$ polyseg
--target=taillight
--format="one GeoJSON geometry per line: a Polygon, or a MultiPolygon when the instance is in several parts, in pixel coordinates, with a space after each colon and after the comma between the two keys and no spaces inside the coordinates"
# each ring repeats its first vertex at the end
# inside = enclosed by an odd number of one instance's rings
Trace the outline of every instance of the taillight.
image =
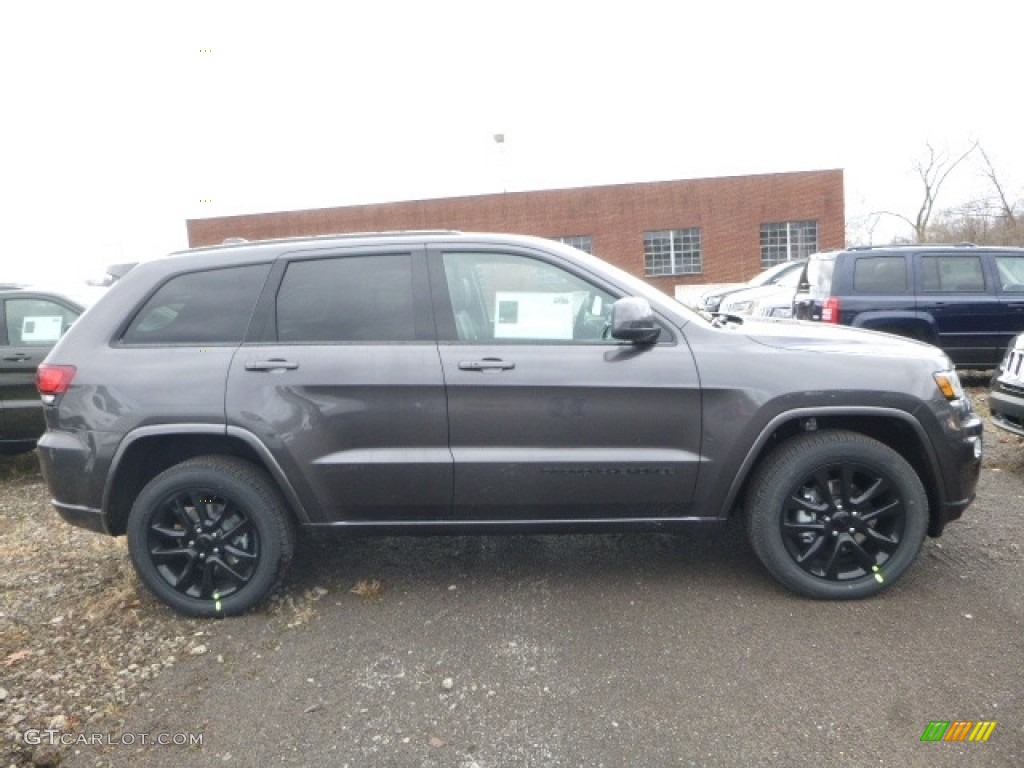
{"type": "Polygon", "coordinates": [[[839,324],[840,309],[838,297],[830,296],[823,302],[821,314],[821,322],[839,324]]]}
{"type": "Polygon", "coordinates": [[[44,403],[53,404],[58,396],[62,395],[67,391],[76,372],[76,366],[64,365],[40,364],[37,369],[36,376],[36,385],[44,403]]]}

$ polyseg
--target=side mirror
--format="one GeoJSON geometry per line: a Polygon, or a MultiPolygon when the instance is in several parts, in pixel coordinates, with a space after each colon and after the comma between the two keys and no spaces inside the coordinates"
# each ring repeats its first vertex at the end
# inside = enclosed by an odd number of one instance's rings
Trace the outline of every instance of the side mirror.
{"type": "Polygon", "coordinates": [[[660,334],[660,327],[656,324],[653,312],[649,304],[644,298],[628,297],[616,301],[611,307],[611,317],[610,334],[613,338],[632,342],[638,344],[650,344],[655,342],[660,334]]]}

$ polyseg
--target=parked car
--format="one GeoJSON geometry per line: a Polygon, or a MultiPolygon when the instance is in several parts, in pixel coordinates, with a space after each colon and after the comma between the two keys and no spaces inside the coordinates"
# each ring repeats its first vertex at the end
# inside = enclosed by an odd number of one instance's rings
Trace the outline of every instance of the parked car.
{"type": "Polygon", "coordinates": [[[221,245],[141,264],[124,275],[61,339],[37,373],[49,429],[39,442],[40,463],[57,510],[71,524],[127,538],[130,557],[143,583],[165,602],[188,615],[236,615],[264,599],[292,557],[296,531],[425,533],[683,530],[724,523],[731,514],[744,514],[753,548],[769,571],[791,590],[815,598],[858,598],[875,594],[898,580],[915,559],[926,534],[938,536],[973,500],[982,454],[982,426],[943,352],[888,335],[794,324],[711,322],[630,275],[569,246],[534,237],[437,232],[323,237],[221,245]]]}
{"type": "Polygon", "coordinates": [[[722,301],[727,297],[739,291],[765,286],[773,285],[788,275],[801,272],[805,260],[793,260],[774,265],[766,269],[750,280],[744,283],[720,284],[701,294],[698,303],[698,308],[712,314],[719,312],[722,301]]]}
{"type": "Polygon", "coordinates": [[[1011,337],[1024,329],[1024,248],[982,247],[963,245],[870,246],[815,254],[810,257],[793,305],[796,318],[884,331],[931,343],[943,349],[958,367],[991,369],[997,366],[1011,337]]]}
{"type": "Polygon", "coordinates": [[[0,454],[9,455],[31,451],[45,428],[42,406],[35,385],[35,369],[64,332],[97,297],[96,292],[87,288],[70,290],[37,288],[16,284],[1,284],[0,289],[0,454]]]}
{"type": "Polygon", "coordinates": [[[719,308],[721,314],[787,318],[792,316],[793,302],[806,259],[786,263],[790,268],[781,271],[767,284],[734,292],[724,297],[719,308]]]}
{"type": "Polygon", "coordinates": [[[989,396],[989,405],[992,422],[995,426],[1024,437],[1024,332],[1015,337],[1008,346],[1006,353],[991,381],[989,396]]]}

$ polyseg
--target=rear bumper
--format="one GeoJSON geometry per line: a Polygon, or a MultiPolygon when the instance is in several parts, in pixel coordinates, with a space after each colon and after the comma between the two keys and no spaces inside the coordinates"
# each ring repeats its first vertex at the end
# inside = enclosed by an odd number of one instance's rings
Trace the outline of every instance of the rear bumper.
{"type": "Polygon", "coordinates": [[[99,470],[96,446],[102,442],[103,433],[48,430],[39,440],[36,449],[41,471],[51,495],[52,502],[62,519],[73,525],[102,533],[109,533],[102,507],[102,487],[98,487],[97,479],[104,474],[99,470]]]}
{"type": "Polygon", "coordinates": [[[106,525],[105,519],[100,509],[78,506],[62,503],[54,499],[52,502],[58,513],[63,520],[71,525],[107,535],[111,535],[106,525]]]}

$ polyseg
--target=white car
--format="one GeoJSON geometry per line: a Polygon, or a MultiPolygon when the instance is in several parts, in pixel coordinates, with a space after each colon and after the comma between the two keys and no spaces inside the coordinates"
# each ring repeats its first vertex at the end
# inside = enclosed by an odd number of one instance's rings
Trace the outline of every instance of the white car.
{"type": "Polygon", "coordinates": [[[733,292],[723,298],[717,313],[743,316],[772,317],[792,318],[792,305],[806,259],[787,263],[788,270],[781,271],[770,283],[733,292]]]}

